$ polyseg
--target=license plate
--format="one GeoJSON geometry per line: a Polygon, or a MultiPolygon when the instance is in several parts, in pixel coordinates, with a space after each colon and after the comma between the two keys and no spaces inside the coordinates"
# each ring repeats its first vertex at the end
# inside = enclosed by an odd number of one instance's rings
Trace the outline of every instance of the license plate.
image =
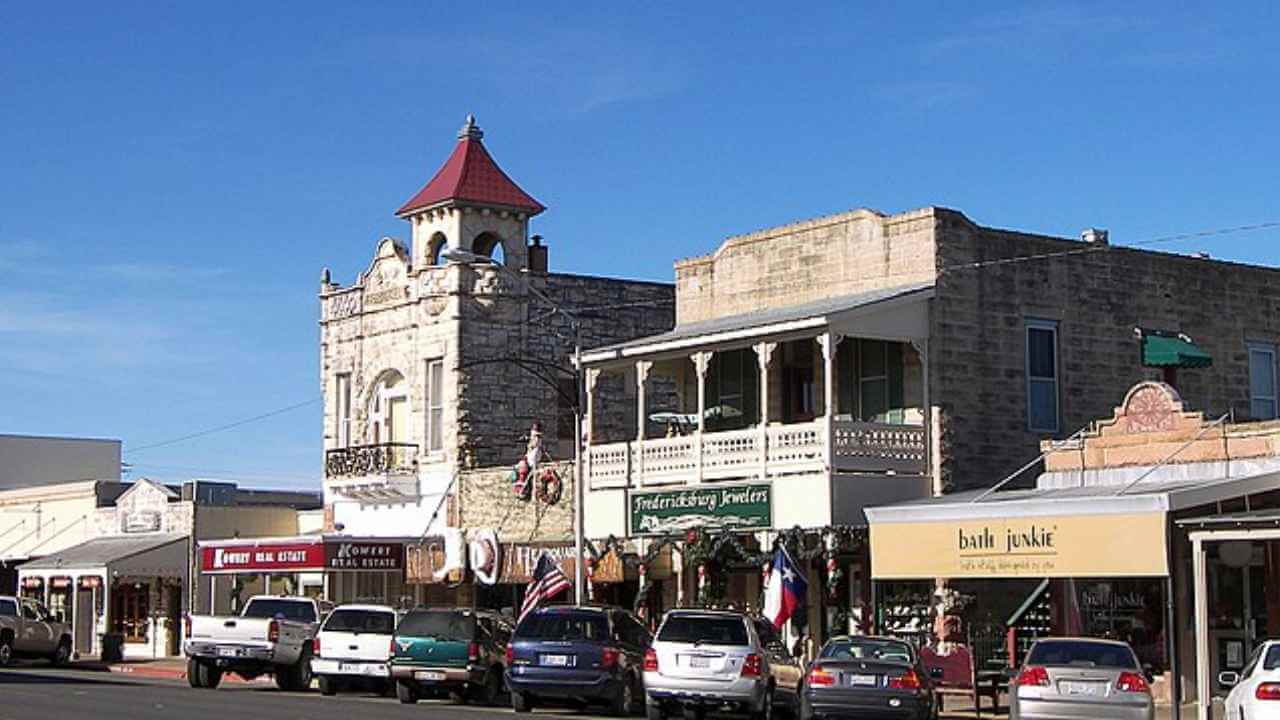
{"type": "Polygon", "coordinates": [[[423,681],[443,681],[445,678],[445,673],[434,671],[419,671],[414,673],[415,679],[423,681]]]}
{"type": "Polygon", "coordinates": [[[1060,684],[1060,690],[1063,694],[1070,695],[1095,696],[1100,695],[1101,685],[1097,683],[1085,682],[1062,681],[1060,684]]]}
{"type": "Polygon", "coordinates": [[[565,667],[569,666],[569,656],[565,655],[542,655],[540,658],[540,664],[545,666],[560,667],[565,667]]]}
{"type": "Polygon", "coordinates": [[[237,648],[232,648],[225,647],[221,648],[218,648],[217,653],[218,657],[235,657],[239,654],[237,648]]]}
{"type": "Polygon", "coordinates": [[[849,684],[855,686],[876,686],[879,684],[879,680],[878,676],[874,675],[855,674],[849,676],[849,684]]]}
{"type": "Polygon", "coordinates": [[[692,656],[690,658],[690,666],[694,668],[710,668],[710,659],[706,657],[692,656]]]}

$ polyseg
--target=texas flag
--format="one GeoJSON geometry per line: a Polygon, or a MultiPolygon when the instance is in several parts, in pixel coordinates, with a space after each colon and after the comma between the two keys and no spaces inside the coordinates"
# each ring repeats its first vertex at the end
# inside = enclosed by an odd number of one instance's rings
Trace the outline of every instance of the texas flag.
{"type": "Polygon", "coordinates": [[[764,616],[771,621],[775,628],[781,630],[784,624],[804,602],[807,594],[807,580],[801,575],[797,566],[783,548],[779,546],[775,553],[765,590],[764,607],[764,616]]]}

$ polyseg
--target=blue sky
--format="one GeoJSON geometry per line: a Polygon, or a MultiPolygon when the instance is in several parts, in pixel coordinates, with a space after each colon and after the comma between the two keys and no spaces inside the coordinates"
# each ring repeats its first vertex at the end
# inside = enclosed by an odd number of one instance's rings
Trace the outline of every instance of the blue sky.
{"type": "MultiPolygon", "coordinates": [[[[0,432],[119,437],[139,477],[231,477],[257,486],[318,486],[321,430],[318,403],[224,432],[131,455],[133,449],[319,397],[316,291],[322,266],[346,284],[366,265],[381,235],[408,236],[394,212],[447,157],[464,115],[475,112],[495,158],[522,186],[550,208],[533,226],[548,239],[554,269],[670,280],[672,260],[711,251],[727,235],[862,206],[893,212],[935,204],[958,208],[981,224],[1072,236],[1088,225],[1110,228],[1115,244],[1198,230],[1280,220],[1280,101],[1273,4],[1230,3],[1216,8],[1104,3],[812,3],[752,9],[740,3],[646,3],[644,9],[586,4],[328,3],[0,3],[0,432]]],[[[1171,243],[1163,249],[1280,265],[1280,231],[1171,243]]]]}

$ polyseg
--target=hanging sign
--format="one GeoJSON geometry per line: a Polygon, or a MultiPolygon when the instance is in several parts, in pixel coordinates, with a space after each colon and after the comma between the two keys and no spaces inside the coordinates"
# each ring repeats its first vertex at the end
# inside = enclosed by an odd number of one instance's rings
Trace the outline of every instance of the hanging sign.
{"type": "Polygon", "coordinates": [[[771,485],[767,483],[754,483],[655,491],[638,491],[630,493],[628,500],[631,535],[662,535],[693,529],[756,529],[772,527],[771,485]]]}
{"type": "Polygon", "coordinates": [[[497,581],[502,566],[501,547],[498,542],[496,531],[492,529],[482,529],[474,532],[473,536],[469,544],[469,563],[478,582],[487,585],[494,585],[497,581]]]}
{"type": "Polygon", "coordinates": [[[399,570],[404,567],[404,547],[403,543],[330,541],[325,543],[325,568],[333,570],[364,571],[378,571],[399,570]]]}

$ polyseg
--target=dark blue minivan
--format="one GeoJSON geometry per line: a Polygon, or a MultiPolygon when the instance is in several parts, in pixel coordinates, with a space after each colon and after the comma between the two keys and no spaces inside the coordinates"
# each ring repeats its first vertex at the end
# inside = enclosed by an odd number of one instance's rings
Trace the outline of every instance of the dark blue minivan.
{"type": "Polygon", "coordinates": [[[523,713],[547,702],[583,705],[589,704],[606,705],[614,715],[639,714],[643,703],[643,660],[652,639],[643,624],[630,613],[617,607],[597,606],[554,606],[535,609],[519,623],[508,646],[506,678],[514,711],[523,713]]]}

